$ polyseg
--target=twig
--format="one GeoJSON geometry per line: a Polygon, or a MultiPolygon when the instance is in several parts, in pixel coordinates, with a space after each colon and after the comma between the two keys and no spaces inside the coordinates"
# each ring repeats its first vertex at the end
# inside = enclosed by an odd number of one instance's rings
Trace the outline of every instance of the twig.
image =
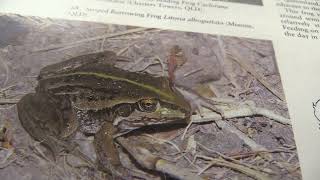
{"type": "Polygon", "coordinates": [[[106,38],[103,38],[101,43],[100,50],[101,51],[105,50],[104,49],[104,45],[106,38]]]}
{"type": "Polygon", "coordinates": [[[240,139],[244,141],[252,150],[257,151],[266,151],[267,149],[263,146],[259,144],[258,144],[250,138],[245,134],[232,125],[231,125],[225,121],[216,121],[217,125],[223,129],[225,129],[230,132],[237,135],[240,139]]]}
{"type": "Polygon", "coordinates": [[[58,172],[62,173],[64,175],[62,176],[67,176],[67,175],[64,168],[62,168],[55,162],[48,158],[45,154],[41,149],[39,145],[41,145],[39,144],[43,142],[41,141],[37,141],[31,145],[30,146],[35,153],[30,155],[32,156],[32,157],[44,159],[50,166],[58,170],[58,172]]]}
{"type": "Polygon", "coordinates": [[[119,56],[123,54],[125,52],[132,46],[136,43],[135,42],[128,45],[128,46],[120,50],[115,54],[118,56],[119,56]]]}
{"type": "Polygon", "coordinates": [[[130,70],[131,69],[139,63],[145,59],[142,57],[138,59],[132,63],[127,65],[128,66],[122,67],[126,70],[130,70]]]}
{"type": "Polygon", "coordinates": [[[222,57],[219,58],[221,59],[226,59],[226,52],[225,45],[221,36],[218,36],[215,38],[218,42],[219,49],[222,57]]]}
{"type": "Polygon", "coordinates": [[[33,76],[31,75],[29,76],[25,76],[23,77],[30,78],[37,78],[39,76],[35,75],[33,76]]]}
{"type": "Polygon", "coordinates": [[[16,161],[17,159],[18,158],[13,158],[13,159],[4,163],[1,163],[0,165],[0,169],[3,169],[10,165],[12,163],[16,161]]]}
{"type": "Polygon", "coordinates": [[[217,154],[221,157],[227,160],[231,161],[240,165],[245,166],[252,169],[259,171],[261,171],[265,173],[272,174],[276,174],[270,169],[262,169],[251,165],[246,163],[244,163],[238,160],[233,157],[230,157],[219,152],[208,148],[205,146],[197,142],[198,145],[202,148],[209,152],[217,154]]]}
{"type": "Polygon", "coordinates": [[[166,143],[174,147],[178,152],[179,153],[181,153],[181,156],[177,158],[175,158],[176,160],[181,158],[182,157],[186,159],[190,164],[191,165],[196,168],[199,169],[201,169],[196,165],[195,165],[193,161],[192,161],[185,155],[186,153],[181,151],[179,147],[174,143],[172,141],[158,138],[155,137],[147,134],[145,134],[143,135],[154,139],[161,142],[166,143]]]}
{"type": "Polygon", "coordinates": [[[297,154],[292,154],[286,161],[287,163],[291,163],[290,162],[293,158],[297,156],[297,154]]]}
{"type": "Polygon", "coordinates": [[[201,175],[203,173],[213,165],[211,163],[209,164],[203,168],[203,169],[199,171],[197,175],[201,175]]]}
{"type": "Polygon", "coordinates": [[[186,77],[198,72],[202,70],[203,70],[203,68],[199,68],[194,70],[193,70],[184,74],[183,76],[186,77]]]}
{"type": "MultiPolygon", "coordinates": [[[[266,55],[265,54],[261,52],[256,49],[249,46],[244,43],[241,43],[241,45],[256,53],[260,56],[262,57],[266,57],[266,55]]],[[[253,42],[248,41],[246,41],[254,44],[257,42],[253,42]]]]}
{"type": "Polygon", "coordinates": [[[186,134],[188,130],[191,126],[193,123],[193,119],[191,116],[191,120],[183,132],[182,137],[181,135],[181,140],[184,140],[186,134]]]}
{"type": "MultiPolygon", "coordinates": [[[[260,180],[270,180],[272,179],[268,176],[255,170],[249,168],[244,166],[227,161],[219,158],[213,158],[201,155],[197,155],[197,158],[205,159],[210,161],[210,164],[204,168],[208,169],[210,167],[215,165],[218,166],[226,167],[242,173],[247,175],[255,179],[260,180]]],[[[199,172],[203,172],[205,171],[201,171],[199,172]]]]}
{"type": "MultiPolygon", "coordinates": [[[[142,72],[144,71],[151,66],[159,64],[162,66],[161,61],[160,63],[158,62],[151,62],[149,58],[147,62],[149,63],[144,63],[142,67],[139,67],[139,70],[137,71],[142,72]]],[[[163,75],[164,74],[164,70],[162,70],[163,75]]]]}
{"type": "Polygon", "coordinates": [[[0,99],[0,105],[4,105],[15,104],[19,102],[19,99],[0,99]]]}
{"type": "Polygon", "coordinates": [[[80,173],[76,170],[74,169],[79,168],[82,166],[77,166],[71,165],[73,164],[69,162],[68,158],[68,154],[63,154],[63,168],[65,169],[67,168],[74,173],[75,173],[78,178],[81,178],[82,177],[80,173]]]}
{"type": "Polygon", "coordinates": [[[188,169],[184,168],[178,167],[172,163],[152,154],[149,150],[143,147],[139,146],[134,146],[129,142],[131,141],[122,137],[120,137],[116,140],[121,143],[122,147],[126,149],[135,159],[140,165],[148,169],[152,170],[156,170],[170,175],[170,176],[180,180],[202,180],[202,178],[190,172],[188,169]]]}
{"type": "Polygon", "coordinates": [[[159,61],[159,62],[161,66],[162,72],[162,76],[165,76],[165,67],[164,62],[159,56],[155,56],[155,60],[159,61]]]}
{"type": "MultiPolygon", "coordinates": [[[[259,144],[258,144],[250,138],[245,134],[232,125],[231,125],[224,121],[216,121],[217,125],[222,128],[226,129],[226,130],[235,134],[247,144],[252,150],[257,151],[268,151],[268,149],[263,146],[259,144]]],[[[266,160],[269,161],[273,161],[272,154],[262,154],[261,157],[266,160]]],[[[275,161],[274,163],[278,165],[279,163],[275,161]]]]}
{"type": "MultiPolygon", "coordinates": [[[[244,102],[237,105],[239,106],[232,108],[234,109],[225,109],[223,110],[225,119],[236,118],[244,117],[257,116],[263,116],[280,123],[286,125],[291,125],[291,120],[280,115],[276,114],[269,110],[262,108],[256,107],[255,103],[252,101],[246,101],[244,102]]],[[[218,120],[222,120],[222,116],[218,114],[213,112],[206,112],[203,118],[198,115],[194,116],[193,123],[198,123],[214,121],[218,120]]],[[[224,109],[222,105],[220,109],[224,109]]],[[[215,105],[218,107],[221,105],[215,105]]]]}
{"type": "Polygon", "coordinates": [[[199,176],[197,176],[189,172],[189,170],[185,168],[178,167],[171,163],[165,160],[161,159],[157,161],[155,167],[156,165],[156,170],[169,174],[173,177],[177,179],[184,180],[202,180],[204,179],[199,176]]]}
{"type": "Polygon", "coordinates": [[[233,54],[228,53],[228,54],[230,58],[231,59],[237,63],[244,69],[253,76],[266,88],[273,94],[280,99],[280,100],[285,101],[285,97],[280,93],[274,89],[272,87],[269,83],[269,82],[266,81],[264,77],[263,77],[255,71],[254,72],[254,68],[250,67],[250,65],[246,64],[247,63],[241,61],[232,55],[233,54]]]}
{"type": "Polygon", "coordinates": [[[151,30],[153,28],[134,28],[136,29],[131,29],[126,31],[114,33],[112,34],[107,34],[100,36],[93,37],[77,41],[69,43],[56,45],[53,45],[45,48],[39,49],[34,50],[33,52],[44,52],[54,50],[63,50],[78,46],[80,45],[78,44],[86,43],[92,41],[98,40],[101,39],[105,39],[120,36],[133,33],[137,33],[138,32],[151,30]]]}
{"type": "Polygon", "coordinates": [[[12,148],[8,149],[4,148],[1,147],[2,150],[7,152],[6,156],[5,157],[0,163],[0,169],[2,169],[8,166],[13,162],[18,159],[16,158],[17,157],[13,155],[15,155],[14,150],[12,148]],[[9,158],[13,156],[14,156],[14,159],[13,157],[10,161],[9,158]]]}
{"type": "Polygon", "coordinates": [[[294,149],[290,148],[288,149],[281,149],[267,150],[263,150],[250,152],[238,154],[229,154],[229,156],[235,159],[240,159],[252,156],[254,156],[258,155],[262,153],[293,153],[297,152],[292,150],[294,149]]]}
{"type": "Polygon", "coordinates": [[[175,86],[175,90],[176,90],[182,94],[186,99],[187,101],[191,103],[191,105],[192,109],[198,111],[201,117],[203,113],[203,107],[204,107],[212,111],[212,112],[216,112],[220,114],[221,118],[221,120],[224,116],[224,112],[220,109],[219,109],[217,105],[220,104],[226,105],[227,106],[233,103],[223,103],[215,101],[216,100],[206,98],[202,96],[193,90],[192,89],[181,86],[175,86]]]}
{"type": "Polygon", "coordinates": [[[0,93],[3,93],[8,90],[16,86],[16,83],[15,85],[11,85],[4,88],[0,89],[0,93]]]}
{"type": "Polygon", "coordinates": [[[251,85],[254,79],[255,78],[251,77],[250,80],[247,81],[245,85],[244,89],[237,93],[236,94],[237,98],[238,97],[243,94],[247,94],[252,93],[252,88],[250,88],[251,85]]]}
{"type": "Polygon", "coordinates": [[[10,71],[8,66],[7,63],[4,63],[6,62],[1,59],[3,58],[0,58],[0,63],[1,61],[5,70],[6,77],[2,85],[5,86],[7,83],[9,79],[9,73],[10,71]]]}
{"type": "Polygon", "coordinates": [[[42,142],[42,141],[39,142],[37,141],[31,146],[32,150],[33,150],[41,156],[42,158],[51,163],[54,164],[52,160],[49,159],[41,149],[39,146],[42,142]]]}
{"type": "Polygon", "coordinates": [[[158,138],[148,134],[142,134],[145,136],[161,142],[164,143],[166,143],[172,146],[180,153],[181,153],[181,151],[179,147],[174,143],[172,141],[158,138]]]}

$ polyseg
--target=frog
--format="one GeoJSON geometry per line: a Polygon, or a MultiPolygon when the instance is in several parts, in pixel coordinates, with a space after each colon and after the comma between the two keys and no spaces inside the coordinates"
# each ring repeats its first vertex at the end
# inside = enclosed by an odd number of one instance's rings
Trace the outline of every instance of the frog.
{"type": "Polygon", "coordinates": [[[108,52],[98,53],[84,55],[72,58],[66,61],[46,66],[40,70],[38,78],[38,84],[36,88],[36,92],[27,94],[20,99],[17,105],[18,116],[22,126],[32,138],[40,142],[51,152],[53,160],[55,159],[62,150],[71,151],[75,148],[75,144],[71,143],[70,139],[76,131],[78,126],[78,123],[76,119],[76,115],[71,108],[71,102],[68,95],[55,95],[51,93],[45,88],[47,81],[43,84],[41,81],[52,76],[73,70],[79,67],[84,66],[89,63],[96,63],[100,61],[108,62],[109,59],[112,65],[114,53],[108,52]]]}
{"type": "Polygon", "coordinates": [[[101,170],[119,176],[126,172],[121,166],[115,141],[114,135],[122,132],[135,130],[145,126],[175,123],[182,123],[187,124],[190,118],[191,112],[189,104],[181,94],[172,87],[166,77],[155,77],[147,73],[131,72],[122,69],[116,66],[115,62],[124,58],[111,51],[104,51],[80,56],[64,61],[47,66],[41,69],[38,78],[38,84],[34,93],[27,94],[17,104],[18,113],[20,121],[25,130],[35,139],[41,142],[52,151],[53,156],[57,156],[62,150],[72,151],[75,145],[70,143],[75,133],[79,131],[87,135],[94,136],[94,145],[96,150],[98,163],[101,170]]]}

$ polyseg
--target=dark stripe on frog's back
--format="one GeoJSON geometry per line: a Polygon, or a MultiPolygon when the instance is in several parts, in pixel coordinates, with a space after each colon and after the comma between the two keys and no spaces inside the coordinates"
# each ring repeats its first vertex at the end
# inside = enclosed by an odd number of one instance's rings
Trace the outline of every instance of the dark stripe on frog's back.
{"type": "MultiPolygon", "coordinates": [[[[86,96],[92,95],[96,97],[100,96],[110,100],[114,99],[118,99],[118,101],[129,102],[135,102],[139,99],[145,97],[165,98],[171,101],[175,99],[171,92],[168,93],[162,89],[161,90],[149,85],[141,84],[137,82],[132,80],[106,74],[94,72],[76,72],[74,73],[64,74],[45,79],[39,81],[38,91],[53,93],[69,92],[73,92],[78,91],[82,94],[86,94],[86,96]]],[[[161,81],[161,79],[156,79],[157,83],[166,83],[161,81]]]]}
{"type": "Polygon", "coordinates": [[[162,77],[155,77],[151,75],[146,73],[132,72],[128,71],[115,67],[111,65],[101,64],[90,64],[90,65],[82,67],[73,72],[84,72],[95,73],[97,76],[102,75],[114,76],[115,77],[121,79],[132,81],[138,84],[143,85],[147,85],[155,88],[156,89],[161,90],[165,92],[170,91],[169,84],[166,78],[162,77]]]}
{"type": "Polygon", "coordinates": [[[87,54],[75,57],[61,62],[50,65],[47,66],[41,69],[38,79],[40,80],[41,79],[46,78],[64,73],[67,73],[75,70],[80,67],[85,66],[90,64],[94,64],[101,63],[113,65],[116,59],[117,58],[115,53],[111,51],[106,51],[102,52],[95,53],[89,54],[87,54]]]}
{"type": "Polygon", "coordinates": [[[92,96],[91,100],[106,99],[110,101],[114,99],[118,101],[124,100],[122,101],[126,103],[132,102],[136,102],[139,98],[147,96],[155,97],[155,93],[149,91],[143,90],[137,86],[131,84],[124,81],[114,80],[110,78],[103,78],[90,74],[86,74],[74,73],[72,74],[66,74],[41,80],[37,89],[37,91],[46,92],[53,94],[60,93],[73,92],[77,92],[80,94],[76,97],[83,99],[85,98],[90,100],[90,96],[92,96]]]}

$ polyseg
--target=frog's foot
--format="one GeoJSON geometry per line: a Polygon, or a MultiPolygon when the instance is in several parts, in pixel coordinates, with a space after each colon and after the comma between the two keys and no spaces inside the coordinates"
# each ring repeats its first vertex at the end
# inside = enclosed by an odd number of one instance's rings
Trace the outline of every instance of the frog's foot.
{"type": "Polygon", "coordinates": [[[95,162],[92,160],[85,154],[80,150],[78,146],[77,145],[74,149],[73,147],[73,150],[70,150],[67,152],[75,156],[76,157],[80,158],[81,160],[85,162],[88,166],[89,167],[94,169],[98,169],[98,168],[95,162]]]}
{"type": "Polygon", "coordinates": [[[216,107],[217,103],[209,99],[206,99],[202,97],[201,98],[191,102],[191,109],[194,111],[198,112],[201,117],[205,116],[204,115],[202,108],[204,107],[212,111],[218,113],[224,120],[224,111],[216,107]]]}
{"type": "Polygon", "coordinates": [[[115,139],[121,136],[123,136],[130,133],[131,132],[137,129],[139,128],[137,128],[135,129],[123,130],[119,131],[113,135],[113,139],[115,139]]]}
{"type": "Polygon", "coordinates": [[[99,169],[105,172],[109,173],[113,176],[120,176],[121,178],[121,172],[117,171],[115,167],[120,167],[121,165],[117,150],[113,142],[113,134],[116,130],[116,129],[111,122],[106,122],[99,131],[95,134],[94,143],[95,148],[97,156],[98,165],[99,169]]]}
{"type": "Polygon", "coordinates": [[[203,111],[203,107],[208,109],[219,114],[222,118],[223,120],[224,118],[224,111],[217,106],[222,104],[219,102],[203,97],[197,93],[190,89],[188,89],[181,87],[176,87],[175,85],[175,89],[181,93],[190,104],[191,106],[192,112],[198,112],[203,118],[204,114],[203,111]]]}
{"type": "MultiPolygon", "coordinates": [[[[170,177],[174,177],[178,179],[182,179],[203,180],[198,176],[188,171],[190,170],[178,167],[174,164],[162,158],[159,152],[154,151],[157,145],[159,147],[163,145],[163,144],[154,141],[154,139],[150,139],[142,136],[134,137],[136,136],[131,136],[126,138],[122,137],[118,138],[117,140],[121,145],[129,154],[135,161],[139,166],[136,167],[147,169],[151,171],[148,172],[159,172],[154,175],[158,176],[165,173],[170,177]]],[[[155,180],[155,177],[151,178],[155,180]]],[[[151,179],[150,177],[146,179],[151,179]]],[[[149,176],[153,174],[149,174],[149,176]]]]}

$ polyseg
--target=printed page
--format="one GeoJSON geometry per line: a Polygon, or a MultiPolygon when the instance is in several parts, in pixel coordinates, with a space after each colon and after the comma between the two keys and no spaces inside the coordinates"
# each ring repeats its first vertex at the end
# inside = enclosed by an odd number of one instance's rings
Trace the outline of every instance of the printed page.
{"type": "Polygon", "coordinates": [[[275,0],[271,1],[253,0],[88,0],[51,1],[29,0],[0,0],[0,46],[1,50],[0,73],[0,112],[2,161],[5,167],[0,170],[5,179],[16,178],[88,178],[93,176],[97,178],[150,179],[164,178],[193,179],[317,179],[320,175],[317,164],[320,160],[317,150],[320,146],[319,137],[320,124],[318,71],[320,28],[320,3],[315,0],[275,0]]]}

